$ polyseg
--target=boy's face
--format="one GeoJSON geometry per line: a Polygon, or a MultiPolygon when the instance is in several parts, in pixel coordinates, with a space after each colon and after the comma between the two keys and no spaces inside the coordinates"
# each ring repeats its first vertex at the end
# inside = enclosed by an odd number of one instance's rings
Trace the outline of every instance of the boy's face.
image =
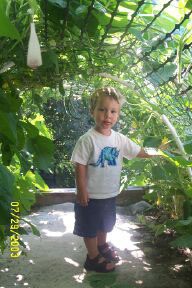
{"type": "Polygon", "coordinates": [[[114,99],[107,96],[103,96],[98,99],[95,109],[92,111],[92,115],[95,121],[96,126],[95,127],[96,130],[104,135],[110,135],[111,131],[111,128],[114,126],[118,119],[120,111],[120,104],[115,100],[114,99]]]}

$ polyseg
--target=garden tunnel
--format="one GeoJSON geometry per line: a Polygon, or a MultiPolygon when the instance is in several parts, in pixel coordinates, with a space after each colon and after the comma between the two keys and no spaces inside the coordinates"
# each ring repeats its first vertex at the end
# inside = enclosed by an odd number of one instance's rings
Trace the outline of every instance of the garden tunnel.
{"type": "Polygon", "coordinates": [[[1,55],[1,71],[6,71],[6,62],[11,61],[16,65],[8,72],[12,81],[15,77],[17,72],[17,81],[15,85],[37,88],[45,86],[56,88],[62,80],[71,81],[77,85],[84,83],[98,85],[101,73],[109,74],[127,82],[130,87],[126,95],[137,94],[143,99],[151,103],[158,108],[175,122],[185,127],[189,127],[191,123],[191,15],[191,1],[87,1],[75,1],[44,0],[40,1],[10,1],[6,11],[11,20],[12,24],[8,22],[7,16],[3,14],[3,6],[7,2],[2,0],[2,23],[4,27],[1,32],[2,38],[1,48],[6,48],[1,55]],[[41,45],[43,64],[37,71],[32,71],[25,66],[26,60],[24,56],[27,52],[27,43],[29,35],[29,24],[32,17],[30,13],[34,13],[33,17],[41,45]],[[18,40],[22,38],[22,43],[18,40]]]}
{"type": "Polygon", "coordinates": [[[130,1],[120,0],[116,1],[96,0],[0,0],[0,34],[1,38],[0,71],[0,204],[1,213],[0,234],[0,247],[2,251],[6,248],[6,240],[9,235],[7,228],[10,218],[10,201],[20,201],[21,213],[27,214],[35,201],[35,191],[49,189],[39,174],[65,170],[64,174],[68,174],[70,179],[58,184],[68,186],[72,185],[73,172],[70,162],[70,154],[77,138],[90,126],[92,121],[87,112],[89,95],[95,88],[108,85],[116,87],[126,96],[126,102],[122,111],[122,116],[117,128],[143,146],[157,147],[162,143],[169,143],[169,147],[163,158],[155,162],[134,160],[125,162],[122,173],[122,189],[130,185],[153,185],[153,192],[146,199],[160,206],[176,221],[184,218],[185,223],[173,226],[179,234],[175,244],[191,248],[192,187],[189,172],[192,165],[192,52],[191,48],[192,38],[192,0],[134,0],[130,1]],[[35,69],[26,66],[30,24],[34,20],[42,55],[42,65],[35,69]],[[162,120],[161,115],[166,116],[174,126],[183,144],[183,151],[178,147],[176,139],[162,120]],[[54,165],[52,164],[53,142],[56,148],[54,154],[54,165]],[[180,202],[185,203],[185,208],[181,207],[180,202]]]}
{"type": "Polygon", "coordinates": [[[43,29],[44,37],[44,47],[53,45],[52,51],[46,51],[50,57],[55,67],[60,69],[64,79],[82,76],[79,78],[91,82],[93,77],[106,76],[105,72],[126,81],[130,89],[130,93],[138,93],[140,97],[160,108],[162,113],[166,112],[173,120],[178,122],[183,125],[190,126],[191,116],[190,95],[191,85],[190,80],[191,72],[191,55],[190,51],[191,41],[191,1],[184,1],[185,4],[178,1],[151,1],[148,2],[144,1],[86,1],[80,4],[76,1],[41,1],[41,6],[44,13],[44,25],[43,29]],[[56,31],[56,35],[52,36],[51,31],[56,31]],[[56,53],[51,56],[51,52],[56,53]],[[60,55],[59,59],[55,56],[60,55]]]}

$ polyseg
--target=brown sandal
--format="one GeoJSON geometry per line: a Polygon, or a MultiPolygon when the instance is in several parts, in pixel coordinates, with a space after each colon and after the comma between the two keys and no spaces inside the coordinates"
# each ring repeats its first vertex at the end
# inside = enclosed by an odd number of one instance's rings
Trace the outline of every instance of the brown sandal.
{"type": "Polygon", "coordinates": [[[100,246],[98,246],[98,249],[101,255],[105,258],[106,258],[106,260],[116,263],[120,261],[120,259],[113,247],[112,247],[107,243],[104,244],[100,246]]]}
{"type": "Polygon", "coordinates": [[[87,256],[86,260],[84,264],[84,268],[88,271],[93,271],[97,272],[106,273],[111,272],[115,270],[115,267],[111,269],[107,269],[107,264],[111,262],[105,259],[103,262],[99,262],[100,259],[104,257],[103,256],[99,254],[95,257],[96,258],[90,259],[88,255],[87,256]]]}

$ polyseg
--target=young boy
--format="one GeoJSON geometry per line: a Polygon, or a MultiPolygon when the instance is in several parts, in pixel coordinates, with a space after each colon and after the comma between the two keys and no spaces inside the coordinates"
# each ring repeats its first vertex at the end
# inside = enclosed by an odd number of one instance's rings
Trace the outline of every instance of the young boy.
{"type": "Polygon", "coordinates": [[[86,132],[77,142],[72,155],[72,160],[75,164],[75,169],[77,192],[76,202],[74,207],[75,213],[75,221],[74,234],[83,237],[85,245],[87,249],[87,257],[84,266],[85,270],[100,272],[112,272],[115,268],[115,263],[120,260],[116,253],[107,242],[107,233],[112,230],[116,220],[116,210],[115,201],[116,197],[119,193],[120,177],[123,157],[130,159],[137,157],[146,158],[151,157],[144,149],[119,132],[115,132],[112,128],[118,120],[123,99],[122,95],[115,88],[106,87],[95,91],[91,97],[90,110],[95,122],[95,127],[86,132]]]}

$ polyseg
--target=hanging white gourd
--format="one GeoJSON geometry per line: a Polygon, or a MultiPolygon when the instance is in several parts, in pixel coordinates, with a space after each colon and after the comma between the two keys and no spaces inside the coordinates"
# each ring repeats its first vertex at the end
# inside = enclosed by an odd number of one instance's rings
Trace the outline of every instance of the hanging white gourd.
{"type": "Polygon", "coordinates": [[[28,47],[27,60],[27,66],[28,66],[33,69],[34,69],[42,65],[42,61],[40,45],[38,39],[35,28],[35,24],[33,21],[30,25],[30,35],[28,47]]]}

